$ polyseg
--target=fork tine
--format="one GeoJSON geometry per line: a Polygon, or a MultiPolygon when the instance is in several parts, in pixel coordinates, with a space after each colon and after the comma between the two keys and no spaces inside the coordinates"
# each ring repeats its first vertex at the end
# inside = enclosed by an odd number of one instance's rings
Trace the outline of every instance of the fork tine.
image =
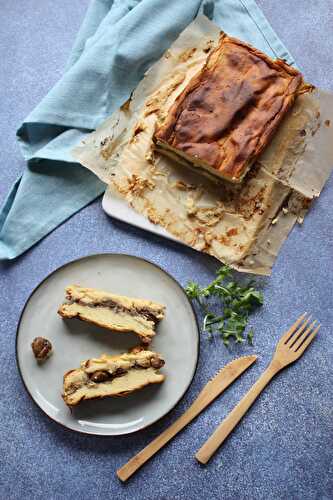
{"type": "Polygon", "coordinates": [[[313,316],[311,314],[296,332],[292,338],[287,342],[287,346],[292,349],[297,343],[298,345],[303,341],[299,339],[304,339],[317,322],[317,320],[314,320],[310,326],[309,324],[310,320],[313,316]],[[306,331],[304,333],[305,328],[308,327],[306,331]]]}
{"type": "Polygon", "coordinates": [[[290,343],[288,347],[294,351],[296,351],[302,343],[307,337],[311,331],[313,331],[314,328],[317,322],[317,320],[314,320],[308,327],[304,332],[304,327],[300,332],[294,342],[290,343]]]}
{"type": "Polygon", "coordinates": [[[281,337],[280,342],[282,341],[283,344],[286,344],[294,334],[298,327],[305,317],[307,313],[306,312],[302,314],[290,328],[285,334],[281,337]]]}
{"type": "Polygon", "coordinates": [[[296,351],[296,354],[301,355],[302,355],[305,350],[316,336],[319,329],[320,329],[321,325],[319,324],[315,329],[306,339],[296,351]]]}

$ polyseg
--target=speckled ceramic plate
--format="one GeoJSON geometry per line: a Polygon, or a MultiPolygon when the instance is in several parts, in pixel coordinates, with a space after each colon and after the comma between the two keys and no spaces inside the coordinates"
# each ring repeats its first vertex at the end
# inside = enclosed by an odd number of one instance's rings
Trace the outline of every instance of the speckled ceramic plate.
{"type": "Polygon", "coordinates": [[[37,405],[52,419],[72,430],[94,435],[121,435],[137,431],[153,423],[172,409],[188,389],[195,372],[198,358],[199,334],[196,319],[192,307],[180,285],[163,270],[154,264],[136,257],[118,254],[101,254],[82,258],[64,265],[51,274],[33,291],[22,312],[17,332],[17,362],[25,387],[37,405]],[[112,398],[84,402],[70,411],[61,398],[63,374],[70,369],[79,367],[81,361],[104,353],[119,354],[138,344],[135,334],[119,334],[110,332],[77,320],[62,320],[57,313],[58,306],[64,299],[65,286],[72,283],[99,288],[125,295],[151,299],[166,305],[166,316],[159,324],[151,348],[163,354],[166,363],[162,370],[167,377],[163,384],[147,387],[124,398],[112,398]],[[44,336],[52,342],[55,353],[42,365],[38,365],[31,350],[31,342],[35,336],[44,336]]]}

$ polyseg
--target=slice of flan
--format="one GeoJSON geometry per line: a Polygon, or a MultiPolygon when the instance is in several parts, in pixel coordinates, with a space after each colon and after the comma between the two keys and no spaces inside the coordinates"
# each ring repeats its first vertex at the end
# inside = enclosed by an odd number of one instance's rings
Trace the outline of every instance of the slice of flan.
{"type": "Polygon", "coordinates": [[[152,338],[155,334],[155,329],[157,324],[164,316],[165,306],[149,300],[135,298],[131,298],[91,288],[84,287],[76,285],[71,285],[66,288],[66,302],[60,306],[58,313],[64,318],[76,318],[116,332],[133,332],[138,335],[141,341],[146,344],[150,343],[152,338]]]}
{"type": "Polygon", "coordinates": [[[99,399],[109,397],[118,397],[125,396],[150,384],[158,384],[164,382],[165,376],[158,371],[165,363],[161,355],[152,351],[135,348],[131,352],[122,354],[119,356],[111,356],[104,354],[98,358],[93,358],[82,362],[80,368],[74,369],[69,371],[64,375],[63,386],[63,399],[68,406],[77,406],[82,400],[99,399]]]}

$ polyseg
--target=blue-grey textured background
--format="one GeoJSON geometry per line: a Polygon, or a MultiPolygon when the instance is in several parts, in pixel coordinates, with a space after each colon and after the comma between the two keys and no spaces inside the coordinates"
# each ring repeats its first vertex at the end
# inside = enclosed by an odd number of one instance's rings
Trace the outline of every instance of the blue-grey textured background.
{"type": "MultiPolygon", "coordinates": [[[[254,348],[241,348],[227,353],[221,343],[211,344],[203,337],[198,369],[193,383],[185,398],[171,414],[143,432],[126,437],[103,439],[73,434],[47,419],[32,402],[22,386],[15,364],[15,332],[19,314],[29,293],[48,273],[69,260],[92,253],[112,251],[134,254],[152,260],[167,270],[182,284],[194,278],[204,282],[212,278],[218,263],[208,257],[113,221],[104,214],[98,201],[77,214],[16,262],[0,265],[0,322],[1,326],[0,351],[2,378],[0,405],[0,499],[118,498],[131,499],[222,499],[226,498],[323,499],[332,498],[333,485],[332,452],[332,387],[333,259],[333,179],[331,179],[302,226],[295,228],[282,250],[271,278],[265,281],[265,307],[252,319],[256,332],[254,348]],[[200,467],[193,456],[221,419],[227,414],[264,368],[281,332],[304,310],[311,311],[324,324],[320,336],[302,359],[276,378],[207,467],[200,467]],[[235,354],[259,353],[259,361],[201,416],[151,461],[126,485],[119,484],[114,471],[183,412],[199,389],[218,368],[235,354]]],[[[12,0],[1,3],[0,26],[0,204],[24,165],[15,138],[15,129],[61,75],[76,33],[83,18],[89,0],[12,0]]],[[[280,0],[259,0],[259,4],[275,29],[290,50],[309,81],[333,92],[333,7],[332,0],[280,0]]]]}

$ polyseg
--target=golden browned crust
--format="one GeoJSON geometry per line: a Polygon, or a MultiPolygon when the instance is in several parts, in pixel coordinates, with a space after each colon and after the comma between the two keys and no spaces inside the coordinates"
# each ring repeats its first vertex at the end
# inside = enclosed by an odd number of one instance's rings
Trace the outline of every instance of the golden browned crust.
{"type": "Polygon", "coordinates": [[[209,56],[204,67],[190,82],[173,104],[164,123],[157,129],[154,139],[158,146],[170,150],[188,160],[195,166],[201,166],[217,176],[233,182],[240,182],[247,171],[268,142],[297,95],[313,88],[309,85],[304,84],[301,73],[280,59],[274,60],[258,50],[235,38],[222,34],[218,46],[209,56]]]}

